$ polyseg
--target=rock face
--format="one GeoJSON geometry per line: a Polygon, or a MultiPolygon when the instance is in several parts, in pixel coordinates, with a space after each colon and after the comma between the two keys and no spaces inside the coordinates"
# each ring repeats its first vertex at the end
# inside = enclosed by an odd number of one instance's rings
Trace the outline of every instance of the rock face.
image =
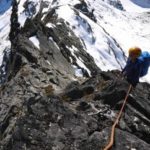
{"type": "MultiPolygon", "coordinates": [[[[120,78],[116,79],[116,75],[119,72],[103,72],[96,76],[78,84],[72,83],[58,94],[49,82],[49,86],[39,81],[36,74],[37,72],[41,73],[36,69],[33,70],[36,72],[32,72],[32,76],[29,72],[23,72],[19,71],[16,76],[12,79],[7,84],[1,91],[1,107],[0,111],[1,115],[1,124],[0,128],[1,134],[0,150],[22,150],[27,149],[31,150],[36,149],[46,150],[57,149],[73,150],[76,149],[80,150],[91,149],[95,150],[104,148],[110,136],[110,130],[116,115],[120,108],[129,85],[126,81],[122,81],[120,78]],[[37,83],[38,83],[44,87],[37,87],[37,83]]],[[[148,150],[150,147],[149,136],[150,138],[150,111],[149,107],[150,89],[148,84],[140,84],[129,96],[128,102],[122,117],[115,133],[115,144],[112,149],[116,150],[123,149],[123,150],[134,149],[139,149],[148,150]]],[[[42,75],[39,78],[41,79],[42,75]]]]}
{"type": "MultiPolygon", "coordinates": [[[[120,71],[112,71],[104,72],[100,71],[92,59],[84,50],[80,41],[73,33],[64,21],[53,15],[53,10],[46,16],[44,22],[40,21],[41,14],[37,14],[36,18],[27,20],[24,27],[20,28],[17,23],[17,20],[12,19],[12,28],[10,36],[12,44],[12,52],[4,60],[7,74],[1,85],[0,92],[0,150],[82,150],[94,150],[103,149],[108,142],[110,135],[110,130],[116,115],[120,109],[129,86],[129,84],[119,76],[120,71]],[[75,56],[71,54],[67,47],[71,47],[72,45],[78,49],[76,56],[81,57],[86,63],[86,67],[91,71],[91,76],[83,68],[79,68],[83,73],[83,78],[76,77],[74,72],[73,65],[77,65],[75,56]],[[40,42],[39,49],[28,39],[33,36],[37,36],[40,42]],[[49,28],[45,26],[49,20],[56,28],[49,28]]],[[[112,150],[150,150],[150,85],[146,83],[140,83],[135,90],[133,89],[128,98],[128,102],[115,132],[115,143],[112,150]]],[[[17,5],[14,2],[15,10],[17,5]]],[[[14,16],[16,15],[14,10],[14,16]]]]}

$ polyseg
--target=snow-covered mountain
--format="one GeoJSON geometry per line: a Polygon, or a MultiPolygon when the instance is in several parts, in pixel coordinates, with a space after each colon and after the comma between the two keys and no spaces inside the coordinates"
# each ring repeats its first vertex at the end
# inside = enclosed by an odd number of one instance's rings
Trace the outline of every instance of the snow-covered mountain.
{"type": "Polygon", "coordinates": [[[0,3],[0,63],[2,63],[3,51],[6,49],[10,49],[10,42],[8,37],[10,29],[10,24],[11,8],[11,0],[10,1],[6,0],[1,0],[0,3]]]}
{"type": "MultiPolygon", "coordinates": [[[[106,71],[107,70],[120,69],[124,67],[126,59],[128,48],[135,45],[140,47],[144,50],[150,51],[150,44],[149,46],[150,34],[149,28],[150,20],[150,13],[149,15],[150,7],[150,2],[147,0],[143,0],[142,2],[138,0],[120,0],[122,1],[114,0],[109,1],[105,0],[87,0],[83,1],[75,0],[67,0],[65,1],[61,0],[57,1],[47,0],[28,0],[26,1],[22,0],[18,0],[18,21],[23,28],[25,22],[27,18],[33,18],[41,10],[43,17],[42,15],[41,21],[43,20],[49,11],[53,8],[57,8],[55,13],[57,14],[59,18],[63,18],[65,22],[67,22],[74,33],[79,37],[83,44],[86,51],[93,57],[95,62],[99,68],[106,71]]],[[[0,62],[2,62],[3,51],[10,48],[10,44],[8,36],[10,30],[11,0],[4,0],[0,2],[0,41],[0,62]]],[[[85,66],[82,60],[76,57],[78,65],[83,67],[88,70],[85,66]]],[[[149,75],[150,77],[150,72],[144,79],[150,83],[149,75]]],[[[34,40],[34,44],[38,44],[38,39],[30,38],[30,40],[34,40]]],[[[47,27],[53,27],[52,23],[47,23],[47,27]]],[[[74,53],[75,49],[70,49],[71,53],[74,53]]]]}

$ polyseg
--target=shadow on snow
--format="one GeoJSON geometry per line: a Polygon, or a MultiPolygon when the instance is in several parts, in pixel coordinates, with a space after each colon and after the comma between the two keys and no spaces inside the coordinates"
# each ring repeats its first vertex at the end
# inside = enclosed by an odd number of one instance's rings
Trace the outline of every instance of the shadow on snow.
{"type": "Polygon", "coordinates": [[[4,12],[5,14],[5,10],[6,12],[11,6],[13,0],[0,0],[0,14],[1,16],[4,12]]]}
{"type": "Polygon", "coordinates": [[[133,3],[143,8],[150,8],[150,0],[131,0],[133,3]]]}

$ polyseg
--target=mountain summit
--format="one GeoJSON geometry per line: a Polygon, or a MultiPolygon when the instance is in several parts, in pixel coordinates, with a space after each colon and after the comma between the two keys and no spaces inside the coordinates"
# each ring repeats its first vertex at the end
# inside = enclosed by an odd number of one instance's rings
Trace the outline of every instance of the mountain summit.
{"type": "MultiPolygon", "coordinates": [[[[150,14],[149,1],[143,0],[143,3],[137,0],[110,0],[39,0],[4,0],[0,2],[0,64],[1,62],[0,72],[0,150],[32,150],[36,149],[41,150],[95,150],[104,148],[110,138],[110,130],[115,119],[121,107],[130,84],[120,75],[121,69],[125,66],[129,46],[137,45],[145,50],[150,51],[149,42],[150,38],[149,29],[149,20],[150,14]]],[[[132,90],[128,97],[128,100],[121,119],[115,131],[115,143],[112,148],[115,150],[146,150],[150,149],[150,102],[150,84],[149,74],[141,81],[147,81],[138,84],[136,88],[132,90]]]]}

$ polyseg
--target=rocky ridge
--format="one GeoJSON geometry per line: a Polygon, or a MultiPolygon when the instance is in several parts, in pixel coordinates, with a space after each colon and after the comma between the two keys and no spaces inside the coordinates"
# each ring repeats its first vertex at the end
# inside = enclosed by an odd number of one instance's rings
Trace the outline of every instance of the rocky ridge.
{"type": "MultiPolygon", "coordinates": [[[[42,16],[39,12],[34,18],[28,18],[23,28],[18,25],[17,14],[17,3],[13,2],[13,7],[12,22],[10,36],[12,50],[8,57],[4,57],[3,63],[7,74],[1,83],[0,94],[0,150],[33,150],[37,149],[42,150],[95,150],[104,148],[108,141],[110,134],[110,130],[116,115],[120,108],[127,91],[129,84],[119,76],[120,71],[113,71],[103,72],[97,67],[92,58],[85,50],[80,40],[76,37],[67,24],[67,23],[60,19],[58,19],[53,10],[48,13],[44,21],[40,21],[42,16]],[[90,74],[76,63],[76,58],[67,48],[73,46],[80,50],[75,53],[77,57],[81,57],[92,74],[90,74]],[[28,39],[32,36],[37,36],[40,42],[40,50],[28,39]],[[78,67],[82,70],[84,77],[80,78],[75,76],[73,65],[78,67]],[[45,26],[47,22],[51,22],[56,28],[49,28],[45,26]]],[[[141,83],[130,93],[125,110],[119,124],[116,129],[115,144],[112,149],[115,150],[128,150],[132,149],[141,150],[146,150],[150,149],[150,108],[150,85],[146,83],[141,83]]]]}

